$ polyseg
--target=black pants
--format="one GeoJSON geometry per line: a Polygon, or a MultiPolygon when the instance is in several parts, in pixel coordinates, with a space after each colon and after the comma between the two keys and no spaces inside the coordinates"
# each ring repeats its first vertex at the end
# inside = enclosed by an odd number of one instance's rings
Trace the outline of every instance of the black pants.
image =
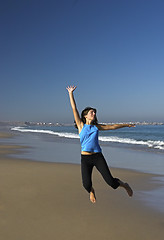
{"type": "Polygon", "coordinates": [[[96,167],[99,172],[100,172],[107,184],[111,186],[114,189],[118,188],[120,184],[119,183],[119,179],[117,178],[113,178],[103,155],[101,154],[103,153],[95,153],[97,154],[87,155],[81,155],[81,164],[82,180],[84,188],[90,193],[92,186],[92,171],[94,166],[96,167]]]}

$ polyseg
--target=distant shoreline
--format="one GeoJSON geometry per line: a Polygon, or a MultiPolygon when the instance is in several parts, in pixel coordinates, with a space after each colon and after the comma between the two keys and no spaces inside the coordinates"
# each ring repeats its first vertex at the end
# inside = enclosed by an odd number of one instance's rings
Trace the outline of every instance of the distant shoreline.
{"type": "MultiPolygon", "coordinates": [[[[43,122],[30,122],[24,121],[26,122],[20,121],[0,121],[0,126],[14,126],[12,125],[17,126],[74,126],[74,124],[72,123],[61,123],[55,122],[57,123],[43,122]]],[[[101,123],[102,124],[124,124],[128,123],[129,124],[142,125],[146,126],[144,125],[164,125],[164,123],[162,122],[147,122],[145,121],[141,122],[137,122],[139,121],[135,122],[130,121],[128,122],[117,122],[101,123]]]]}

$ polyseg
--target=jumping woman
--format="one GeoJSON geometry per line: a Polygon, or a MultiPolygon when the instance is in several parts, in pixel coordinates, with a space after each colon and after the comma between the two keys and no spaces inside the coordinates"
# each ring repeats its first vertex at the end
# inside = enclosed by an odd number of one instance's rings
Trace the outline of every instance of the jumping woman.
{"type": "Polygon", "coordinates": [[[76,125],[79,133],[81,145],[81,167],[82,179],[83,185],[89,194],[91,203],[96,203],[96,198],[95,191],[92,185],[92,172],[94,165],[101,174],[108,185],[115,189],[119,187],[123,187],[131,198],[133,194],[132,188],[131,190],[130,186],[126,183],[122,182],[119,178],[113,178],[113,177],[110,171],[102,153],[98,140],[98,134],[99,130],[112,130],[121,128],[126,127],[133,127],[136,125],[130,124],[98,124],[96,113],[96,109],[89,107],[85,108],[82,112],[80,117],[76,104],[73,93],[77,86],[69,86],[66,88],[68,91],[71,105],[76,125]]]}

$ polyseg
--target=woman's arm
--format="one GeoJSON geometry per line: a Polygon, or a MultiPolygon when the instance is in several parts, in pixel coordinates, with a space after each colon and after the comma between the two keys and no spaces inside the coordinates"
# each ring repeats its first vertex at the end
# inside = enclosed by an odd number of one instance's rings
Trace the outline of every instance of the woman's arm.
{"type": "Polygon", "coordinates": [[[105,124],[107,125],[103,124],[98,124],[97,127],[99,130],[113,130],[126,127],[135,127],[135,124],[105,124]]]}
{"type": "Polygon", "coordinates": [[[77,126],[79,131],[80,132],[83,126],[83,123],[80,118],[79,113],[77,109],[76,104],[73,93],[76,88],[76,86],[68,86],[66,89],[68,90],[70,101],[73,112],[73,113],[75,120],[77,126]]]}

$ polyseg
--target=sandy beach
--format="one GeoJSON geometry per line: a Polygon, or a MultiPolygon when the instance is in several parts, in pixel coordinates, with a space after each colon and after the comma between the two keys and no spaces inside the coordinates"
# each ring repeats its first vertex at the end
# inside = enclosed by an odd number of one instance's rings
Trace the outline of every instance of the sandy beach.
{"type": "MultiPolygon", "coordinates": [[[[115,191],[107,186],[102,178],[96,170],[93,173],[93,180],[96,191],[97,200],[96,204],[92,204],[89,200],[89,196],[82,186],[81,181],[80,165],[76,164],[64,164],[30,161],[24,159],[12,158],[7,154],[18,153],[22,146],[14,145],[7,145],[2,141],[0,147],[0,239],[5,240],[41,240],[45,239],[76,240],[87,240],[91,239],[98,240],[131,240],[153,240],[155,239],[162,240],[164,232],[164,214],[148,206],[138,198],[136,192],[156,189],[156,183],[151,181],[153,175],[122,169],[111,169],[113,175],[129,183],[132,187],[134,191],[134,195],[131,199],[122,188],[115,191]]],[[[0,138],[11,137],[9,133],[0,133],[0,138]]]]}

